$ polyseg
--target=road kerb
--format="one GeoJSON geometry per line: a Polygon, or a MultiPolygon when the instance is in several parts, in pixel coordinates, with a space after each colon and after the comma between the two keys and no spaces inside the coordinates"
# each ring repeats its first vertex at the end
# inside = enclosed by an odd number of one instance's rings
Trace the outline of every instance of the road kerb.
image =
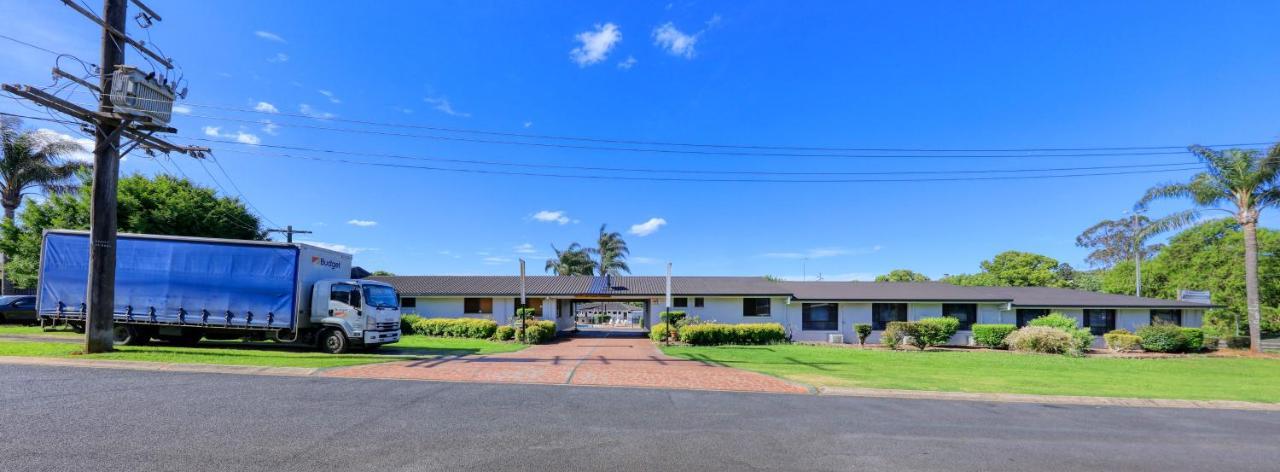
{"type": "Polygon", "coordinates": [[[856,397],[908,399],[1040,404],[1089,406],[1106,406],[1138,408],[1216,409],[1223,410],[1273,411],[1280,411],[1280,404],[1222,400],[1188,400],[1049,395],[998,393],[951,392],[885,389],[832,387],[819,387],[817,394],[825,396],[849,396],[856,397]]]}
{"type": "Polygon", "coordinates": [[[318,372],[319,368],[253,366],[208,364],[194,364],[139,361],[126,361],[45,357],[0,356],[0,364],[19,365],[77,367],[167,372],[208,373],[300,377],[311,376],[318,372]]]}

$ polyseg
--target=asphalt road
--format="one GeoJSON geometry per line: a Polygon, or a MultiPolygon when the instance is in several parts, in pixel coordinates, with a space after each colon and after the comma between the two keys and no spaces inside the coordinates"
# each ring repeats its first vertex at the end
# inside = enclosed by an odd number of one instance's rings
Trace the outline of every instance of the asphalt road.
{"type": "Polygon", "coordinates": [[[1012,470],[1239,471],[1280,469],[1280,413],[1056,406],[553,386],[499,385],[141,372],[75,368],[0,366],[0,470],[259,470],[270,471],[531,470],[546,472],[573,470],[1012,470]]]}

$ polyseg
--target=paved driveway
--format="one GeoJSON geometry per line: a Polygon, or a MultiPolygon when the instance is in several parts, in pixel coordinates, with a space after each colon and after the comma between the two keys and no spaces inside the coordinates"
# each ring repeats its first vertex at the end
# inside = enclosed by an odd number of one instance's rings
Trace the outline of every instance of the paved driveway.
{"type": "Polygon", "coordinates": [[[646,338],[632,336],[622,337],[615,334],[586,332],[551,344],[533,346],[518,352],[493,355],[409,361],[349,367],[327,371],[322,375],[337,377],[504,383],[557,384],[786,393],[808,393],[807,388],[774,377],[706,363],[672,358],[664,355],[646,338]]]}

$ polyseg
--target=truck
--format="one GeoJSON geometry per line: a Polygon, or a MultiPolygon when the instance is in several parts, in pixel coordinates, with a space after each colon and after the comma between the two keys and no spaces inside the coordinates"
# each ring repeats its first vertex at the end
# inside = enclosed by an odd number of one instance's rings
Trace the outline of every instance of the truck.
{"type": "MultiPolygon", "coordinates": [[[[376,281],[351,279],[352,255],[307,244],[121,233],[117,237],[113,331],[116,343],[139,346],[155,340],[191,346],[203,339],[245,339],[313,346],[334,355],[359,348],[371,349],[400,340],[400,297],[392,285],[376,281]]],[[[86,296],[89,262],[89,234],[83,231],[49,230],[43,234],[35,310],[42,326],[65,324],[82,330],[87,316],[86,296]]]]}

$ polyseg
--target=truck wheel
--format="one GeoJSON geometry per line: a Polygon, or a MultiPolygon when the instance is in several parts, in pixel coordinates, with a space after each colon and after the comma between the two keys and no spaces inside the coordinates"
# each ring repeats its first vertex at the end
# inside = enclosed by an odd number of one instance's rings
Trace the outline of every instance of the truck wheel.
{"type": "Polygon", "coordinates": [[[150,340],[150,336],[141,329],[131,326],[117,326],[113,326],[113,339],[115,343],[133,346],[146,345],[150,340]]]}
{"type": "Polygon", "coordinates": [[[348,341],[344,333],[339,329],[333,329],[332,328],[323,332],[319,338],[319,347],[324,352],[332,354],[342,354],[347,352],[349,347],[348,341]]]}

